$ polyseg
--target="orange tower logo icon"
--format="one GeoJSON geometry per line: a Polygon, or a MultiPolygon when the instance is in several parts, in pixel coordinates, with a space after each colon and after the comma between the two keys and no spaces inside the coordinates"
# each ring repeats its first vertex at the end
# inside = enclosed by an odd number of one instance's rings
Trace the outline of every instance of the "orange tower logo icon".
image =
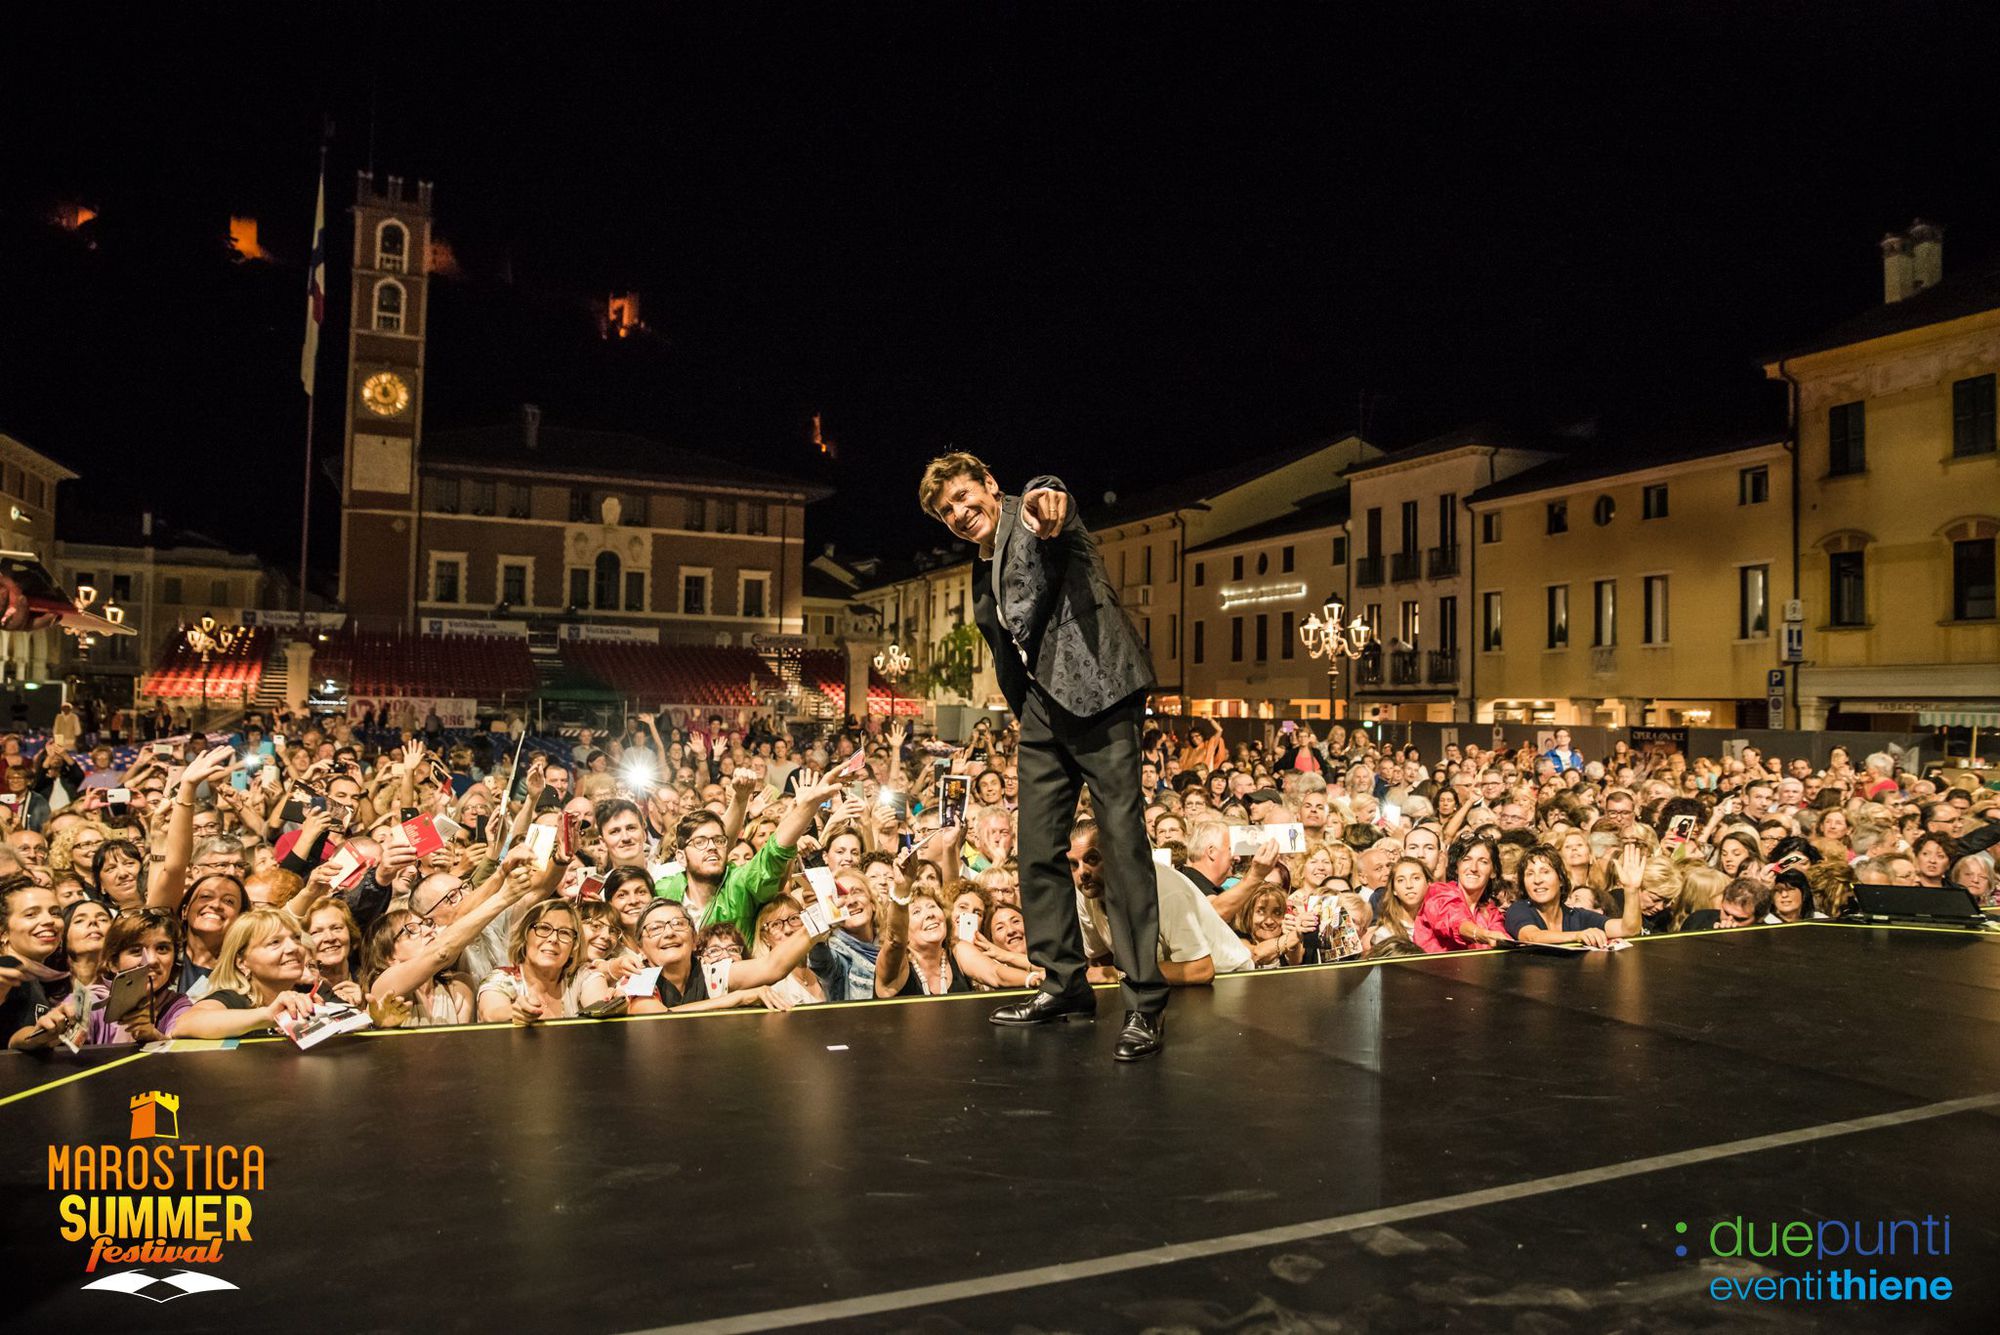
{"type": "Polygon", "coordinates": [[[134,1096],[130,1099],[131,1120],[130,1138],[135,1140],[148,1138],[179,1139],[178,1116],[181,1101],[178,1095],[154,1091],[134,1096]]]}

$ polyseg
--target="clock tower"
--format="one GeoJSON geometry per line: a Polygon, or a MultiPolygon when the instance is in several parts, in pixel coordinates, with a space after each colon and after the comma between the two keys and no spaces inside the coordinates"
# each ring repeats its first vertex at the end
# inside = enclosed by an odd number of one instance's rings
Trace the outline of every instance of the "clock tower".
{"type": "Polygon", "coordinates": [[[432,183],[419,180],[409,192],[400,176],[388,175],[386,189],[379,189],[372,173],[362,172],[358,180],[352,260],[342,490],[343,503],[340,598],[356,628],[367,630],[414,629],[418,571],[419,490],[432,199],[432,183]]]}

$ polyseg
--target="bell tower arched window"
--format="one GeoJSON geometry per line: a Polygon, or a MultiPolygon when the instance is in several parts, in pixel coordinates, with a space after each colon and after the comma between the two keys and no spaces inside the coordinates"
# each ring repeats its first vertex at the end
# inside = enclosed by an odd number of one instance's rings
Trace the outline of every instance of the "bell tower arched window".
{"type": "Polygon", "coordinates": [[[378,229],[376,260],[376,268],[385,272],[402,273],[409,271],[407,262],[409,239],[408,229],[401,223],[392,219],[383,222],[378,229]]]}
{"type": "Polygon", "coordinates": [[[384,279],[377,282],[374,291],[373,328],[379,332],[402,333],[405,326],[405,291],[401,283],[392,279],[384,279]]]}

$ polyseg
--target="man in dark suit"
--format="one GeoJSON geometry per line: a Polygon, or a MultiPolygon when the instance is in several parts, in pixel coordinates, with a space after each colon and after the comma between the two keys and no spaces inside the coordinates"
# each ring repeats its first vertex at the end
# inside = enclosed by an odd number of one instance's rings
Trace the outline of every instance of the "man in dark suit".
{"type": "Polygon", "coordinates": [[[978,550],[973,575],[975,619],[992,652],[999,683],[1021,727],[1018,755],[1020,885],[1031,960],[1045,972],[1041,992],[1030,1001],[1003,1007],[990,1018],[998,1025],[1033,1025],[1094,1016],[1071,872],[1071,827],[1080,790],[1088,784],[1099,835],[1076,855],[1099,860],[1116,962],[1124,977],[1125,1024],[1114,1051],[1119,1060],[1136,1060],[1161,1049],[1167,989],[1158,965],[1158,900],[1138,778],[1145,692],[1153,683],[1149,655],[1119,605],[1097,548],[1060,480],[1048,475],[1032,479],[1020,497],[1003,495],[986,464],[968,453],[950,453],[931,462],[919,487],[924,509],[978,550]]]}

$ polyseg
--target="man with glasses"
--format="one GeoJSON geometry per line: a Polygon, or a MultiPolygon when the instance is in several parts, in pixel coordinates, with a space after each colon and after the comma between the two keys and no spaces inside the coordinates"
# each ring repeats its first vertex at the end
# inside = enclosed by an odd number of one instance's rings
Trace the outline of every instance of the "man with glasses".
{"type": "Polygon", "coordinates": [[[731,867],[726,860],[729,841],[721,815],[703,807],[680,819],[675,831],[683,869],[663,876],[654,885],[654,895],[680,902],[701,929],[727,923],[748,941],[757,910],[782,892],[789,865],[796,855],[798,840],[808,832],[822,802],[838,795],[860,765],[853,763],[822,775],[817,782],[803,785],[771,836],[748,861],[731,867]]]}
{"type": "Polygon", "coordinates": [[[233,876],[240,880],[248,873],[248,862],[242,841],[234,836],[218,835],[201,844],[189,868],[190,881],[203,876],[220,874],[233,876]]]}

